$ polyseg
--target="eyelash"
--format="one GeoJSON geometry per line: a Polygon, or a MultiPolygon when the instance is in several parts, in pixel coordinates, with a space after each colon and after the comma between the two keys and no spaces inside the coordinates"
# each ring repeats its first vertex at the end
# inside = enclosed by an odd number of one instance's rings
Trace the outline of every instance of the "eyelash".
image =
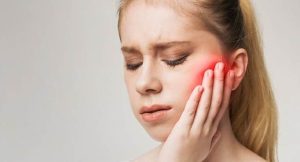
{"type": "MultiPolygon", "coordinates": [[[[183,64],[186,60],[188,56],[188,54],[187,54],[182,57],[178,59],[174,60],[164,60],[162,61],[166,62],[167,65],[173,68],[178,65],[183,64]]],[[[127,64],[127,66],[126,64],[127,70],[134,71],[141,65],[143,64],[141,63],[137,63],[139,64],[127,64]]]]}

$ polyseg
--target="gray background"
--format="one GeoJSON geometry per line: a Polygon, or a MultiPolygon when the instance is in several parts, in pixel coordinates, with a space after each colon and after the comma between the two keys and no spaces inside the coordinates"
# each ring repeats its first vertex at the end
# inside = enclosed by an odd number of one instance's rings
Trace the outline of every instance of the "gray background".
{"type": "MultiPolygon", "coordinates": [[[[120,50],[120,45],[117,34],[117,18],[116,13],[117,1],[85,0],[26,0],[0,0],[0,162],[110,162],[131,159],[157,145],[145,132],[131,113],[129,102],[123,78],[122,68],[123,62],[120,50]]],[[[266,62],[279,108],[280,121],[279,142],[279,161],[295,162],[300,160],[299,154],[300,120],[299,116],[300,65],[300,0],[294,0],[286,1],[282,0],[254,0],[255,6],[263,36],[266,62]]]]}

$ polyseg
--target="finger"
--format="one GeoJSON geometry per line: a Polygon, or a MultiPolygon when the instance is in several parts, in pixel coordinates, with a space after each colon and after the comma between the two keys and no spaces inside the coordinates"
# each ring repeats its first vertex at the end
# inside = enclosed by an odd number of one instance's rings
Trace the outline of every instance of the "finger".
{"type": "Polygon", "coordinates": [[[212,91],[213,81],[212,82],[213,75],[213,71],[210,69],[206,71],[205,74],[202,86],[203,86],[204,90],[202,95],[196,112],[194,121],[192,125],[192,131],[200,132],[206,119],[208,111],[210,107],[212,91]]]}
{"type": "Polygon", "coordinates": [[[213,124],[213,127],[216,128],[218,127],[219,123],[228,107],[229,106],[230,98],[233,86],[234,78],[234,73],[231,69],[227,74],[226,76],[224,90],[223,100],[221,106],[220,111],[219,111],[215,120],[213,124]]]}
{"type": "Polygon", "coordinates": [[[216,132],[213,137],[212,140],[210,150],[209,152],[211,152],[214,147],[215,147],[217,143],[220,139],[221,138],[221,134],[219,130],[217,131],[216,132]]]}
{"type": "Polygon", "coordinates": [[[189,131],[194,120],[194,115],[195,117],[196,110],[198,106],[201,95],[203,91],[203,87],[200,85],[195,87],[191,95],[186,104],[185,109],[184,109],[182,114],[177,124],[179,127],[183,128],[183,127],[188,129],[189,131]]]}
{"type": "Polygon", "coordinates": [[[214,77],[213,90],[211,104],[208,114],[207,120],[205,122],[205,127],[209,127],[210,128],[216,116],[216,115],[220,109],[223,97],[224,77],[223,68],[224,70],[224,64],[221,62],[217,63],[214,70],[214,77]]]}

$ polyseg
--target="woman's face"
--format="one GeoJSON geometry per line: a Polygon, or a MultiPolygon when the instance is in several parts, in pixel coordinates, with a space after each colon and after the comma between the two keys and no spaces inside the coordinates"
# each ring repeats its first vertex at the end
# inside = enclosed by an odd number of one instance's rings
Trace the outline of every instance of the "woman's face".
{"type": "Polygon", "coordinates": [[[150,5],[140,1],[134,1],[128,7],[123,14],[120,30],[122,49],[125,63],[124,76],[128,92],[133,113],[137,119],[153,139],[160,141],[165,141],[173,127],[179,118],[192,91],[195,86],[201,84],[204,72],[208,69],[213,69],[215,64],[222,60],[222,53],[220,44],[215,36],[209,32],[204,30],[192,28],[192,21],[187,17],[179,14],[173,9],[165,5],[150,5]],[[140,114],[142,107],[147,106],[158,105],[168,105],[170,109],[162,113],[144,114],[140,114]]]}

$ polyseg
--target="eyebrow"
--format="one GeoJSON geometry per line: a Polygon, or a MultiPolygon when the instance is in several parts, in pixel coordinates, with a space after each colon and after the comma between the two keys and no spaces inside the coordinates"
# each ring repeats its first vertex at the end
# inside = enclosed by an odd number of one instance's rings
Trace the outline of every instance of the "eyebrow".
{"type": "MultiPolygon", "coordinates": [[[[167,42],[157,43],[153,45],[150,47],[152,50],[156,50],[156,51],[158,50],[162,51],[175,46],[186,46],[191,44],[191,42],[189,41],[173,41],[171,42],[167,42]]],[[[140,54],[141,53],[138,48],[137,48],[133,46],[122,46],[121,49],[123,52],[130,53],[140,54]]]]}

